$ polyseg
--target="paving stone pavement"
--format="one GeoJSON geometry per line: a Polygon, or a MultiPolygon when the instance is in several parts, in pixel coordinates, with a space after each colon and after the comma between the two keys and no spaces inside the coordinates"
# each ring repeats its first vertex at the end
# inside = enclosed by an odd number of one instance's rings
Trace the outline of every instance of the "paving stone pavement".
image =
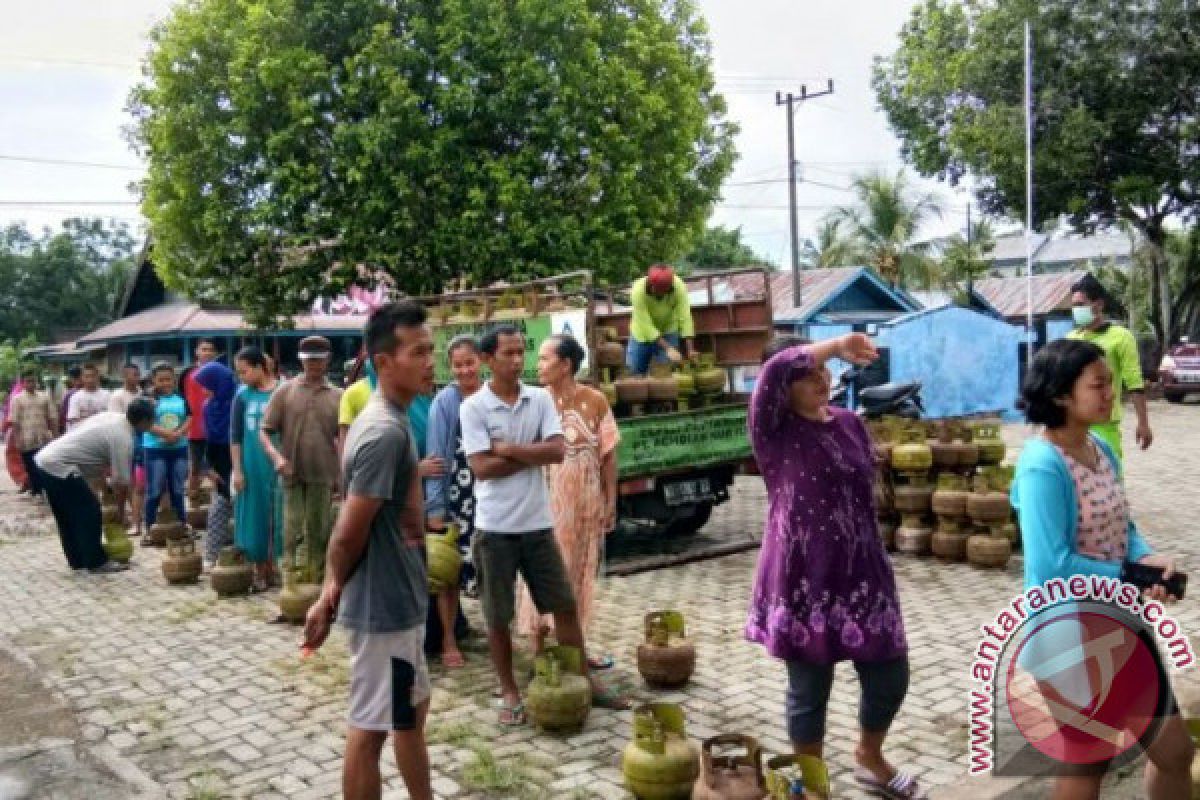
{"type": "MultiPolygon", "coordinates": [[[[206,585],[168,588],[160,572],[161,551],[138,549],[131,571],[111,576],[76,576],[67,569],[48,517],[32,502],[16,497],[7,483],[0,499],[0,643],[36,660],[45,683],[75,710],[84,741],[113,749],[177,798],[318,798],[339,796],[348,661],[340,634],[311,660],[298,659],[298,629],[265,624],[274,611],[273,596],[218,601],[206,585]]],[[[682,702],[694,739],[725,731],[752,733],[772,752],[787,752],[782,716],[785,670],[740,635],[757,553],[750,553],[601,581],[592,642],[616,656],[619,674],[644,697],[682,702]],[[697,675],[684,691],[659,694],[642,689],[632,666],[643,611],[664,606],[684,612],[698,649],[697,675]]],[[[629,735],[631,714],[593,710],[583,734],[565,738],[497,727],[490,692],[493,685],[482,639],[473,639],[467,651],[469,667],[449,674],[436,665],[430,731],[437,797],[625,798],[617,759],[629,735]]],[[[889,741],[889,756],[931,786],[948,786],[965,777],[965,730],[969,659],[984,625],[1020,587],[1020,559],[1001,572],[900,557],[895,561],[911,648],[912,685],[889,741]]],[[[1130,454],[1127,479],[1136,515],[1154,546],[1200,562],[1200,543],[1191,523],[1200,516],[1200,496],[1191,488],[1200,467],[1200,407],[1154,404],[1152,412],[1158,440],[1151,452],[1130,454]]],[[[841,665],[831,701],[827,750],[838,798],[864,797],[846,778],[853,764],[858,689],[852,668],[841,665]]],[[[762,485],[740,480],[733,501],[717,511],[710,525],[740,534],[762,526],[762,485]]],[[[1191,597],[1174,610],[1187,631],[1200,630],[1200,613],[1191,597]]],[[[386,797],[405,797],[390,755],[385,757],[386,797]]],[[[1005,433],[1016,444],[1027,431],[1012,425],[1005,433]]],[[[477,608],[468,603],[469,616],[478,624],[477,608]]]]}

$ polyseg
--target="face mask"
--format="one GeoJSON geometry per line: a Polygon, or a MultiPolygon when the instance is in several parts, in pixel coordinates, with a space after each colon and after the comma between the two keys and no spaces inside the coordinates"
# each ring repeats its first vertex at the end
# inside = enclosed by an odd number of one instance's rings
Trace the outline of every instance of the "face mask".
{"type": "Polygon", "coordinates": [[[1075,324],[1079,327],[1088,327],[1094,322],[1095,318],[1094,314],[1090,306],[1072,306],[1072,313],[1075,324]]]}

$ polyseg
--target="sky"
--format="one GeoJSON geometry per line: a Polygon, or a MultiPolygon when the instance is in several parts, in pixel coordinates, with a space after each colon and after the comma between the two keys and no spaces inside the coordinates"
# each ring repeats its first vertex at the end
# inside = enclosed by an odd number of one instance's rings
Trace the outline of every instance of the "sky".
{"type": "MultiPolygon", "coordinates": [[[[807,238],[828,209],[853,201],[847,189],[854,176],[873,169],[893,173],[902,168],[898,143],[877,107],[869,84],[872,57],[890,52],[916,0],[698,0],[710,27],[717,81],[741,130],[736,143],[740,156],[710,222],[742,229],[745,240],[764,256],[785,267],[790,261],[788,245],[786,111],[775,103],[775,91],[823,90],[832,78],[835,94],[803,103],[795,113],[796,158],[800,163],[797,197],[800,237],[807,238]]],[[[142,175],[141,163],[122,133],[129,120],[124,108],[129,91],[139,79],[147,32],[170,11],[172,0],[6,0],[6,24],[0,31],[0,226],[21,220],[35,229],[57,225],[69,216],[98,215],[141,224],[131,184],[142,175]]],[[[943,218],[931,223],[923,235],[941,235],[965,228],[967,196],[935,182],[918,182],[922,189],[937,193],[946,209],[943,218]]]]}

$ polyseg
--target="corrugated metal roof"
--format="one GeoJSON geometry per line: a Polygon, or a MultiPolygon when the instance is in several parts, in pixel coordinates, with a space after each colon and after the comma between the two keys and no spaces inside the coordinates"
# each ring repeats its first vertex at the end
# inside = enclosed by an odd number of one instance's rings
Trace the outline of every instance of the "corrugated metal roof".
{"type": "Polygon", "coordinates": [[[1037,262],[1042,263],[1054,263],[1114,260],[1129,260],[1134,253],[1129,237],[1122,234],[1106,233],[1098,233],[1090,236],[1066,236],[1052,239],[1038,254],[1037,262]]]}
{"type": "MultiPolygon", "coordinates": [[[[794,306],[792,276],[790,270],[770,274],[771,298],[775,322],[790,322],[805,321],[822,307],[838,292],[862,274],[871,272],[865,267],[841,267],[801,271],[802,304],[798,309],[794,306]]],[[[752,274],[730,276],[727,282],[738,299],[750,299],[753,295],[761,293],[762,280],[752,274]]]]}
{"type": "MultiPolygon", "coordinates": [[[[1026,259],[1026,247],[1025,234],[1021,232],[997,235],[993,249],[986,254],[986,259],[992,262],[1009,262],[1024,263],[1026,259]]],[[[1035,264],[1038,260],[1040,250],[1044,247],[1050,237],[1046,234],[1034,233],[1033,238],[1033,252],[1035,264]]]]}
{"type": "MultiPolygon", "coordinates": [[[[240,312],[230,309],[206,309],[196,304],[176,301],[139,312],[104,326],[80,338],[79,344],[101,344],[105,342],[167,334],[237,334],[252,330],[246,323],[240,312]]],[[[366,315],[324,315],[300,314],[293,317],[295,330],[358,333],[364,328],[366,315]]]]}
{"type": "MultiPolygon", "coordinates": [[[[1113,232],[1099,232],[1089,235],[1079,235],[1058,231],[1051,234],[1033,234],[1034,264],[1046,265],[1108,260],[1127,261],[1132,257],[1133,247],[1127,235],[1113,232]]],[[[1026,245],[1023,231],[997,236],[995,246],[987,255],[988,261],[1010,265],[1024,264],[1026,258],[1026,245]]]]}
{"type": "MultiPolygon", "coordinates": [[[[1037,316],[1063,311],[1069,311],[1071,303],[1071,287],[1086,273],[1082,270],[1032,276],[1033,312],[1037,316]]],[[[973,286],[983,296],[1006,318],[1027,316],[1027,291],[1026,278],[1022,276],[1010,278],[993,278],[978,280],[973,286]]]]}

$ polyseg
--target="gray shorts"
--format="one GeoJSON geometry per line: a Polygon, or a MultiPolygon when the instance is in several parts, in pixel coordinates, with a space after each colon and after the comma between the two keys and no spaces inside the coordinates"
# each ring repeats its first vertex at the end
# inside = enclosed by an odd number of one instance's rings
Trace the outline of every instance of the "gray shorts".
{"type": "Polygon", "coordinates": [[[523,579],[540,614],[566,613],[575,610],[576,602],[557,543],[550,529],[527,533],[490,533],[476,529],[472,542],[472,553],[480,588],[480,600],[485,621],[491,630],[507,628],[514,619],[516,580],[518,572],[523,579]]]}
{"type": "Polygon", "coordinates": [[[366,633],[354,630],[348,631],[351,666],[348,723],[353,728],[368,731],[412,731],[417,725],[417,708],[430,698],[431,686],[424,654],[424,624],[406,630],[382,633],[366,633]]]}

